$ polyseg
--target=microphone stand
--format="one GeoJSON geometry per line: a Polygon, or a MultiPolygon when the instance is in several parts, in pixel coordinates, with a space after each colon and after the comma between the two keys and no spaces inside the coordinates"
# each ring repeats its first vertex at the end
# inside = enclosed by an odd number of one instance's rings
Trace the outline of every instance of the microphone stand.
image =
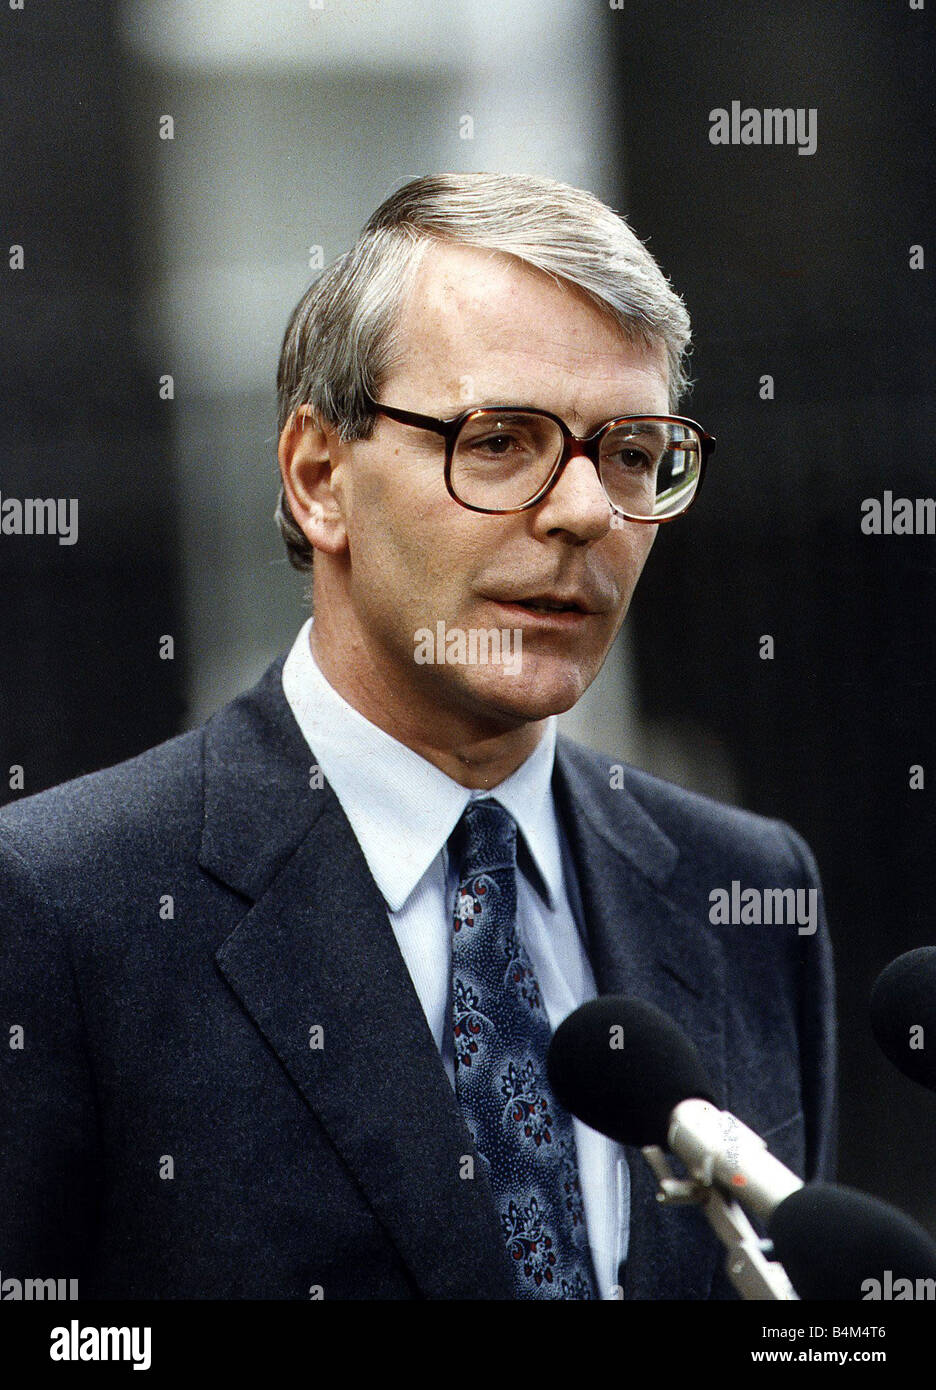
{"type": "Polygon", "coordinates": [[[641,1151],[658,1181],[657,1200],[664,1205],[698,1205],[727,1251],[726,1268],[730,1281],[744,1300],[799,1300],[781,1263],[767,1258],[766,1251],[772,1249],[771,1242],[760,1239],[748,1218],[736,1201],[728,1199],[714,1186],[692,1179],[679,1179],[673,1173],[664,1151],[659,1146],[646,1146],[641,1151]]]}

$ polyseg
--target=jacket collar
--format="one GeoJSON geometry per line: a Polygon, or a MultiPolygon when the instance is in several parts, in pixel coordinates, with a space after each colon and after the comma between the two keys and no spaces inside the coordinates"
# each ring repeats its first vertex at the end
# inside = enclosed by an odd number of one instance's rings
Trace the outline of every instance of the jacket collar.
{"type": "MultiPolygon", "coordinates": [[[[204,737],[204,822],[198,862],[252,905],[216,954],[223,975],[346,1161],[424,1296],[434,1298],[511,1298],[512,1282],[482,1163],[475,1158],[473,1180],[460,1179],[473,1145],[389,923],[387,912],[353,833],[330,786],[310,787],[310,752],[283,695],[279,660],[255,687],[209,720],[204,737]],[[310,1048],[310,1027],[322,1028],[323,1047],[310,1048]]],[[[699,928],[666,894],[679,853],[630,790],[604,788],[591,756],[561,737],[557,744],[554,790],[576,862],[598,991],[637,994],[672,1013],[694,1039],[718,1084],[723,1085],[722,990],[701,996],[699,981],[722,981],[722,960],[699,928]]],[[[626,1297],[705,1297],[714,1263],[703,1251],[704,1224],[696,1211],[659,1208],[643,1157],[628,1150],[633,1196],[626,1297]]]]}
{"type": "Polygon", "coordinates": [[[201,865],[253,903],[215,955],[220,970],[342,1156],[389,1235],[421,1293],[427,1298],[511,1298],[513,1283],[488,1184],[388,920],[387,911],[341,807],[329,786],[309,787],[310,752],[283,697],[277,661],[256,688],[219,713],[205,730],[205,819],[200,852],[201,865]],[[310,1028],[320,1027],[321,1048],[310,1046],[310,1028]],[[466,1178],[465,1158],[474,1158],[474,1177],[466,1178]]]}

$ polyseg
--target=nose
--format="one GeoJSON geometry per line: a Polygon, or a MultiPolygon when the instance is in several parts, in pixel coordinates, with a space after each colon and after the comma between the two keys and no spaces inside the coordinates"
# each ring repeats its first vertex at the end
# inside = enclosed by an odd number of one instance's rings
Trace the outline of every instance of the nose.
{"type": "Polygon", "coordinates": [[[600,539],[611,529],[612,510],[600,480],[596,466],[578,445],[572,445],[570,454],[556,482],[547,495],[533,511],[536,530],[542,535],[564,532],[575,544],[588,544],[600,539]]]}

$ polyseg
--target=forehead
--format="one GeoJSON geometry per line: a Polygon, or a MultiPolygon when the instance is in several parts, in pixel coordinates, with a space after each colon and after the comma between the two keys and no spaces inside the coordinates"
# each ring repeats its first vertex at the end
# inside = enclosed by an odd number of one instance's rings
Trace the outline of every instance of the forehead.
{"type": "Polygon", "coordinates": [[[398,365],[391,375],[394,386],[408,387],[471,403],[499,397],[537,403],[533,396],[556,390],[564,396],[582,395],[586,405],[625,389],[648,391],[665,410],[667,360],[663,344],[653,349],[629,342],[611,316],[576,288],[505,254],[439,242],[428,249],[404,303],[398,323],[398,365]]]}

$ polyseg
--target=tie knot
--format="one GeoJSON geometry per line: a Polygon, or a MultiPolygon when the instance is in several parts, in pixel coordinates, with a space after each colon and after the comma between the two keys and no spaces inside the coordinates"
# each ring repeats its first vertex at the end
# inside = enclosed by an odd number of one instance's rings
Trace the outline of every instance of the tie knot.
{"type": "Polygon", "coordinates": [[[502,868],[515,868],[517,827],[512,815],[493,799],[481,799],[469,803],[453,833],[451,841],[452,852],[459,869],[459,878],[465,878],[502,868]]]}

